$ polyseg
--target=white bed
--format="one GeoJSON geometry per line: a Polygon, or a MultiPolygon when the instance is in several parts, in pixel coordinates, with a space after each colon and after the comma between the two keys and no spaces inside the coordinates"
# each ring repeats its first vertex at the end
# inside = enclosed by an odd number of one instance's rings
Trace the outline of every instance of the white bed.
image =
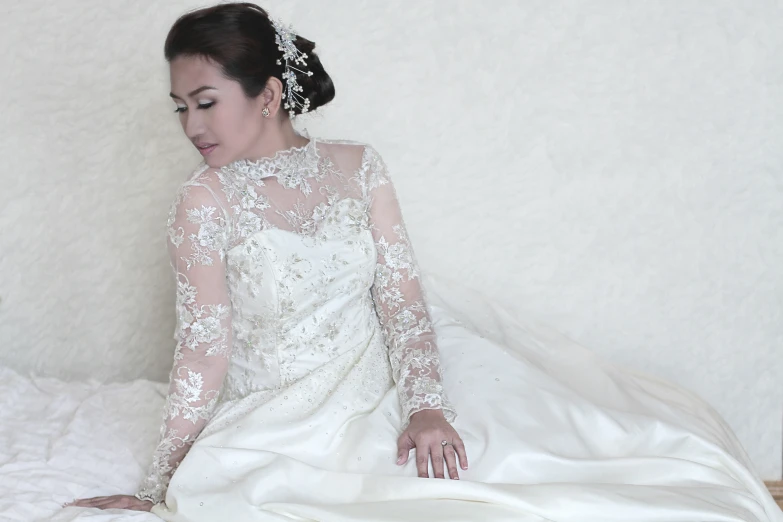
{"type": "Polygon", "coordinates": [[[97,382],[66,382],[55,379],[21,375],[8,368],[0,367],[0,394],[2,401],[0,412],[0,508],[0,521],[64,521],[79,520],[102,521],[159,521],[158,517],[149,513],[124,510],[101,510],[69,507],[64,510],[60,505],[75,498],[134,492],[148,466],[156,440],[166,384],[144,380],[114,384],[101,384],[97,382]]]}

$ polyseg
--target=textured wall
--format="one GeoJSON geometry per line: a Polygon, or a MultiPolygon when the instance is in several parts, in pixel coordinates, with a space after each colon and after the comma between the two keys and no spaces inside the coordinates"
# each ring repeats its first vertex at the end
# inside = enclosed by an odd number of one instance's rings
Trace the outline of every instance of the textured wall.
{"type": "MultiPolygon", "coordinates": [[[[314,42],[338,89],[335,103],[304,121],[311,134],[372,142],[391,166],[417,253],[424,269],[457,279],[542,320],[610,359],[669,379],[700,393],[728,419],[765,478],[780,478],[783,405],[783,276],[781,272],[783,211],[781,61],[783,10],[779,1],[566,2],[562,1],[335,1],[275,0],[263,4],[314,42]]],[[[164,244],[165,213],[176,185],[201,158],[184,137],[169,98],[168,68],[161,54],[166,31],[179,14],[203,4],[191,1],[28,0],[0,6],[2,93],[0,156],[0,364],[51,376],[116,380],[165,378],[171,365],[174,291],[164,244]]]]}

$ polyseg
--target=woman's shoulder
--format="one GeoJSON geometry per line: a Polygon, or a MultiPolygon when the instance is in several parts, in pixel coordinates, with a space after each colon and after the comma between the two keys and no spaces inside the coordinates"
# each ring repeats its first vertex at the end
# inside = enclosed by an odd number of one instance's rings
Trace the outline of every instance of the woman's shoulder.
{"type": "Polygon", "coordinates": [[[362,148],[368,145],[367,143],[358,140],[343,138],[330,138],[316,137],[315,139],[318,143],[323,144],[329,147],[338,148],[342,147],[347,148],[362,148]]]}
{"type": "Polygon", "coordinates": [[[357,166],[365,166],[369,163],[373,162],[376,158],[380,158],[380,155],[375,147],[370,142],[351,139],[331,139],[316,138],[316,140],[325,152],[329,155],[339,159],[343,162],[354,164],[357,166]]]}
{"type": "Polygon", "coordinates": [[[196,167],[189,170],[181,183],[181,187],[194,186],[203,186],[215,189],[219,188],[222,183],[225,182],[228,177],[222,167],[211,167],[202,160],[196,167]]]}
{"type": "Polygon", "coordinates": [[[316,140],[319,143],[324,144],[328,147],[337,148],[343,148],[352,149],[360,152],[367,151],[372,152],[377,154],[377,150],[371,142],[360,140],[344,138],[341,139],[337,138],[325,138],[317,137],[316,140]]]}
{"type": "Polygon", "coordinates": [[[220,169],[211,167],[202,160],[196,167],[188,170],[186,174],[181,180],[175,192],[173,200],[171,203],[172,208],[184,204],[190,205],[197,204],[205,205],[208,204],[214,205],[222,203],[217,195],[220,187],[220,169]]]}

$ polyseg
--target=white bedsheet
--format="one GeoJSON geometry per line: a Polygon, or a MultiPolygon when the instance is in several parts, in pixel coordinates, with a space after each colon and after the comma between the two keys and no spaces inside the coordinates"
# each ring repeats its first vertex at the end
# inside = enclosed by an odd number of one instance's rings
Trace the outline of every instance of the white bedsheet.
{"type": "Polygon", "coordinates": [[[23,376],[7,368],[0,367],[0,492],[0,520],[29,522],[46,520],[60,522],[76,520],[107,521],[160,522],[158,517],[149,513],[124,510],[102,510],[77,507],[62,508],[61,504],[76,498],[117,494],[131,494],[135,491],[148,465],[156,442],[166,385],[146,380],[103,385],[98,382],[66,382],[55,379],[23,376]]]}

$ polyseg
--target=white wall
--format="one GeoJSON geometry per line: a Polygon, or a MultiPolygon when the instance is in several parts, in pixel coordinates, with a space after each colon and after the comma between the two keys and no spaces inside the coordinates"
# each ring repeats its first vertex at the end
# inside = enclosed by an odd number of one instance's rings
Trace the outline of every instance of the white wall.
{"type": "MultiPolygon", "coordinates": [[[[776,1],[567,2],[563,1],[275,1],[262,3],[314,42],[338,89],[335,103],[306,121],[310,134],[372,142],[391,166],[417,254],[424,269],[458,279],[535,316],[614,361],[670,379],[701,394],[728,419],[765,478],[780,478],[783,405],[783,277],[781,269],[783,211],[781,61],[783,7],[776,1]]],[[[0,112],[0,362],[21,371],[71,378],[164,380],[171,365],[174,290],[165,249],[165,215],[175,187],[201,158],[184,137],[168,97],[169,79],[162,49],[167,30],[179,14],[203,4],[193,1],[28,0],[0,6],[0,65],[3,108],[0,112]]]]}

